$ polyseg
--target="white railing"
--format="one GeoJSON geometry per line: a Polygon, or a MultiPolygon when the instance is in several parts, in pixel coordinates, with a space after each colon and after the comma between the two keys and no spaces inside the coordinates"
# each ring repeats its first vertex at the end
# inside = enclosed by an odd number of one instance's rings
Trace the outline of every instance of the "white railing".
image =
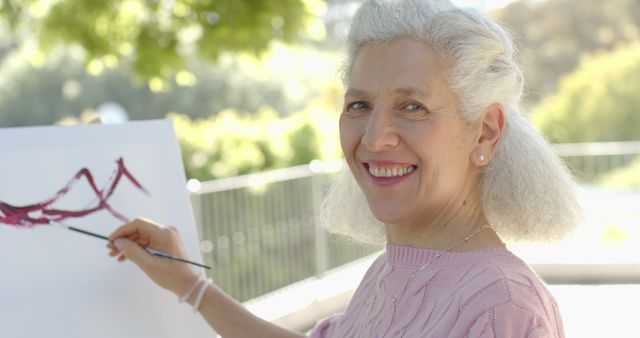
{"type": "MultiPolygon", "coordinates": [[[[321,202],[332,175],[342,168],[342,161],[325,162],[315,161],[305,165],[200,183],[191,182],[190,187],[198,187],[197,191],[191,191],[195,218],[200,231],[201,249],[205,262],[214,266],[212,273],[219,285],[239,300],[244,301],[283,287],[312,276],[320,276],[326,271],[374,252],[380,248],[366,247],[330,236],[316,224],[321,202]]],[[[571,144],[558,144],[553,147],[580,179],[593,181],[606,172],[626,165],[640,156],[640,141],[632,142],[618,142],[571,144]]]]}

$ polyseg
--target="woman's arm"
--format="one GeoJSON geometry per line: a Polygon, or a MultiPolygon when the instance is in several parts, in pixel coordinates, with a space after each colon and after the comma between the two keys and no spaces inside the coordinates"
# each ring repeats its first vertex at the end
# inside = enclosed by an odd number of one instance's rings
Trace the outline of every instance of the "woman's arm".
{"type": "MultiPolygon", "coordinates": [[[[118,256],[119,261],[130,260],[140,267],[155,283],[181,297],[188,293],[198,281],[199,276],[186,264],[154,256],[145,251],[143,247],[150,247],[181,258],[187,258],[179,235],[175,228],[163,226],[148,220],[138,218],[118,229],[109,238],[114,242],[108,244],[111,256],[118,256]]],[[[207,285],[198,308],[200,313],[211,326],[223,337],[304,337],[304,335],[287,330],[253,315],[240,304],[214,285],[207,285]]],[[[187,300],[190,304],[194,304],[199,290],[192,292],[187,300]]]]}
{"type": "MultiPolygon", "coordinates": [[[[199,308],[200,313],[215,330],[223,337],[281,337],[285,338],[290,337],[305,337],[304,335],[287,330],[260,318],[251,313],[239,303],[233,299],[214,285],[208,285],[199,308]]],[[[189,302],[193,305],[195,294],[189,302]]]]}

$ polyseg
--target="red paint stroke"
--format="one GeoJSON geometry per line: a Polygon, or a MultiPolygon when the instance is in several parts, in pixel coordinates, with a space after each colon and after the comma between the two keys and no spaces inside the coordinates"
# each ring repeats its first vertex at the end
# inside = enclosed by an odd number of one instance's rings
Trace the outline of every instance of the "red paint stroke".
{"type": "Polygon", "coordinates": [[[150,194],[127,169],[121,156],[116,161],[117,167],[106,185],[102,190],[98,188],[92,174],[89,169],[85,168],[80,169],[66,185],[61,189],[51,198],[42,202],[25,206],[14,206],[4,202],[0,201],[0,223],[6,224],[17,227],[25,227],[29,228],[38,225],[49,225],[51,220],[59,222],[69,218],[79,218],[96,212],[102,210],[106,210],[116,218],[124,222],[129,221],[126,217],[111,207],[108,202],[109,199],[113,194],[118,184],[123,176],[129,180],[137,189],[148,195],[150,194]],[[67,194],[76,183],[82,178],[86,179],[92,190],[96,194],[98,205],[84,209],[78,210],[64,210],[52,208],[52,205],[67,194]],[[41,215],[32,215],[37,213],[41,215]],[[109,185],[112,178],[113,180],[109,185]]]}

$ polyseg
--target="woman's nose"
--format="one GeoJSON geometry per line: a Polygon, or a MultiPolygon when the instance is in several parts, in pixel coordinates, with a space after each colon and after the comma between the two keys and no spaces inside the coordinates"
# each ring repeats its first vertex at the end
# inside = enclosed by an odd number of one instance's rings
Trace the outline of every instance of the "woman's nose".
{"type": "Polygon", "coordinates": [[[394,126],[392,116],[387,112],[373,110],[369,116],[366,129],[361,142],[369,152],[378,152],[387,150],[397,146],[399,139],[396,128],[394,126]]]}

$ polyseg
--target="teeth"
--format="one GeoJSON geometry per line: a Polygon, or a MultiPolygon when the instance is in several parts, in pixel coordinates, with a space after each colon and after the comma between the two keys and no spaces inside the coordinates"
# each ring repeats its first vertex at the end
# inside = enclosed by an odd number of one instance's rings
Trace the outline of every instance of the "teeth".
{"type": "Polygon", "coordinates": [[[411,173],[415,170],[415,166],[404,167],[406,168],[380,168],[369,166],[369,171],[373,176],[378,177],[390,177],[403,176],[407,175],[411,173]]]}

